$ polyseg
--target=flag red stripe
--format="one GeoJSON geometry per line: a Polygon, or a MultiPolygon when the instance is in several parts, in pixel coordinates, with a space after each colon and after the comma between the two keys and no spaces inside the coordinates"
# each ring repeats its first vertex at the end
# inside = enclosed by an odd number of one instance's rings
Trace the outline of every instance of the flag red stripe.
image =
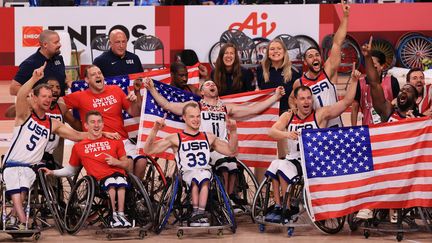
{"type": "Polygon", "coordinates": [[[377,164],[374,165],[374,170],[377,170],[391,168],[407,165],[421,163],[427,163],[431,161],[432,161],[432,155],[419,155],[421,156],[416,156],[405,159],[406,158],[389,162],[377,164]]]}
{"type": "Polygon", "coordinates": [[[270,128],[273,124],[273,122],[269,121],[252,121],[248,122],[238,122],[237,125],[238,128],[270,128]]]}
{"type": "Polygon", "coordinates": [[[416,206],[428,207],[432,207],[432,200],[422,199],[414,199],[410,200],[391,202],[393,201],[380,202],[366,203],[352,207],[341,210],[335,211],[331,211],[320,213],[315,213],[315,220],[318,221],[329,218],[334,218],[341,217],[353,212],[358,211],[365,208],[375,209],[376,208],[408,208],[416,206]]]}
{"type": "Polygon", "coordinates": [[[406,172],[395,173],[393,174],[379,175],[362,179],[361,180],[351,181],[349,183],[345,182],[333,183],[334,184],[329,184],[309,185],[309,189],[311,193],[315,192],[324,191],[333,191],[337,190],[350,189],[363,186],[381,182],[388,181],[407,179],[418,177],[432,177],[432,170],[414,170],[416,171],[406,172]]]}
{"type": "Polygon", "coordinates": [[[412,138],[432,132],[432,126],[428,126],[419,130],[415,130],[396,132],[396,131],[392,133],[386,134],[382,134],[370,136],[371,144],[375,143],[376,142],[382,142],[395,140],[395,138],[401,139],[406,138],[412,138]]]}
{"type": "Polygon", "coordinates": [[[278,150],[274,149],[258,148],[254,147],[239,147],[238,150],[239,153],[242,154],[255,154],[270,155],[274,155],[277,151],[278,150]]]}
{"type": "Polygon", "coordinates": [[[339,204],[347,202],[351,200],[355,200],[369,197],[378,195],[393,194],[402,194],[410,192],[421,191],[428,192],[432,192],[432,187],[428,184],[414,184],[416,185],[411,185],[399,187],[396,187],[380,189],[363,192],[350,195],[334,197],[322,197],[318,199],[312,199],[312,206],[318,206],[334,204],[339,204]]]}
{"type": "Polygon", "coordinates": [[[240,134],[238,135],[238,139],[239,141],[248,140],[265,141],[273,142],[274,140],[267,135],[259,134],[240,134]]]}
{"type": "Polygon", "coordinates": [[[247,165],[247,166],[252,167],[267,167],[270,163],[271,162],[270,160],[267,164],[267,162],[255,161],[247,160],[243,160],[241,161],[247,165]]]}
{"type": "Polygon", "coordinates": [[[388,148],[382,149],[373,149],[372,154],[373,157],[375,157],[391,155],[403,153],[410,152],[416,149],[428,148],[432,148],[432,141],[418,141],[420,142],[412,143],[407,145],[401,146],[397,146],[397,144],[394,144],[394,146],[388,148]]]}

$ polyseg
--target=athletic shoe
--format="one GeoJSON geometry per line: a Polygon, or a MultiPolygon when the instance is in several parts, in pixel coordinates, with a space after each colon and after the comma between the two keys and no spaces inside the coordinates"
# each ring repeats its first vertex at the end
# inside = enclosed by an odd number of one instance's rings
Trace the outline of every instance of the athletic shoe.
{"type": "Polygon", "coordinates": [[[232,194],[228,197],[232,200],[233,203],[234,201],[234,204],[239,205],[247,205],[247,201],[241,198],[236,194],[232,193],[234,194],[232,194]]]}
{"type": "Polygon", "coordinates": [[[197,217],[194,217],[196,218],[192,220],[189,225],[192,227],[200,227],[201,225],[201,219],[197,217]]]}
{"type": "Polygon", "coordinates": [[[15,225],[10,227],[9,229],[11,230],[15,230],[20,231],[26,230],[25,224],[23,223],[19,223],[15,225]]]}
{"type": "Polygon", "coordinates": [[[130,227],[132,226],[130,222],[127,219],[124,214],[120,214],[117,216],[119,221],[121,222],[123,227],[130,227]]]}
{"type": "Polygon", "coordinates": [[[281,217],[282,209],[279,207],[275,207],[274,209],[265,216],[265,221],[269,222],[280,223],[281,221],[281,217]]]}
{"type": "Polygon", "coordinates": [[[202,227],[209,227],[210,225],[208,218],[204,216],[205,217],[203,217],[199,219],[200,225],[202,227]]]}
{"type": "Polygon", "coordinates": [[[356,218],[361,219],[365,219],[365,220],[373,218],[373,211],[369,209],[362,209],[357,213],[356,218]]]}
{"type": "Polygon", "coordinates": [[[116,228],[124,226],[123,225],[123,223],[119,220],[119,216],[117,214],[113,214],[111,220],[110,225],[112,228],[116,228]]]}
{"type": "Polygon", "coordinates": [[[397,210],[392,210],[391,208],[389,212],[390,216],[390,222],[393,223],[397,223],[398,217],[398,215],[397,210]]]}
{"type": "Polygon", "coordinates": [[[6,227],[11,227],[15,226],[18,222],[17,218],[15,216],[11,216],[7,219],[6,223],[6,227]]]}

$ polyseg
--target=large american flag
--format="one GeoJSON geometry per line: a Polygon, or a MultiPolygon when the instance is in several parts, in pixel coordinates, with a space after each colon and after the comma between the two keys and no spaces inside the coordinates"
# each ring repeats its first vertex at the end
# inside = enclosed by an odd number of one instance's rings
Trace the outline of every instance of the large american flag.
{"type": "MultiPolygon", "coordinates": [[[[268,130],[278,118],[279,106],[279,102],[276,102],[273,106],[257,116],[237,122],[239,145],[239,154],[237,158],[250,166],[258,166],[265,167],[275,158],[277,150],[276,147],[276,142],[267,135],[268,130]]],[[[138,139],[137,147],[140,154],[146,154],[142,149],[155,120],[163,117],[166,112],[157,103],[148,90],[143,96],[144,101],[141,114],[141,124],[138,139]]],[[[252,105],[257,102],[261,102],[273,95],[275,89],[271,89],[226,96],[220,98],[226,103],[232,103],[242,105],[252,105]]],[[[154,82],[158,92],[171,102],[183,102],[191,100],[197,101],[201,98],[194,96],[190,93],[159,82],[154,82]]],[[[184,124],[180,117],[167,112],[166,127],[156,135],[158,139],[165,137],[170,134],[179,132],[184,129],[184,124]]],[[[156,156],[173,160],[172,151],[166,151],[165,153],[156,156]]]]}
{"type": "Polygon", "coordinates": [[[314,220],[321,220],[343,216],[361,209],[388,208],[407,208],[417,206],[432,207],[432,119],[408,119],[403,121],[367,126],[303,130],[300,139],[303,171],[308,202],[314,220]]]}
{"type": "MultiPolygon", "coordinates": [[[[146,72],[132,74],[128,75],[124,75],[112,77],[105,77],[105,84],[110,85],[118,85],[128,95],[128,91],[133,89],[133,81],[138,78],[150,77],[151,78],[168,84],[171,82],[170,71],[169,67],[166,69],[154,70],[146,72]]],[[[138,133],[140,117],[134,117],[130,116],[127,112],[123,111],[123,118],[125,127],[130,137],[136,137],[138,133]]],[[[199,73],[198,64],[193,66],[187,67],[188,71],[188,83],[199,87],[199,73]]],[[[87,83],[83,79],[78,81],[74,81],[71,88],[71,92],[88,89],[87,83]]]]}

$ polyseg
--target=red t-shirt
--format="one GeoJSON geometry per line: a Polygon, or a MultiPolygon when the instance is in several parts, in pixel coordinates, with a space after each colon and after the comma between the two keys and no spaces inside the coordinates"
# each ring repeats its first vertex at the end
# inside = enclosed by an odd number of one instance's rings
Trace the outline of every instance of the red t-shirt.
{"type": "Polygon", "coordinates": [[[120,140],[112,140],[105,137],[100,138],[95,140],[86,139],[74,144],[69,162],[71,166],[77,167],[82,165],[87,172],[87,174],[92,176],[96,178],[96,180],[100,180],[117,172],[126,175],[125,170],[121,168],[108,165],[105,159],[107,157],[106,153],[118,159],[126,155],[123,142],[120,140]]]}
{"type": "Polygon", "coordinates": [[[88,111],[93,110],[99,111],[102,115],[104,122],[104,131],[109,132],[118,132],[122,137],[124,139],[128,138],[128,134],[123,123],[122,110],[126,110],[130,107],[130,103],[126,95],[121,88],[115,85],[106,85],[103,93],[97,94],[92,93],[90,89],[82,91],[75,92],[64,97],[65,105],[66,103],[68,109],[77,109],[79,112],[83,129],[85,129],[84,125],[85,121],[85,116],[88,111]]]}

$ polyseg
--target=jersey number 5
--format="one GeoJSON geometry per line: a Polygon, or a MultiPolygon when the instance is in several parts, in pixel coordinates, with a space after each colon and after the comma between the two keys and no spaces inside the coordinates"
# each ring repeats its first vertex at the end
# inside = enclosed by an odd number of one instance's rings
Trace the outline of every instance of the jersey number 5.
{"type": "Polygon", "coordinates": [[[26,147],[29,151],[33,151],[36,146],[36,143],[40,138],[34,135],[33,134],[30,138],[30,144],[27,144],[26,147]]]}

